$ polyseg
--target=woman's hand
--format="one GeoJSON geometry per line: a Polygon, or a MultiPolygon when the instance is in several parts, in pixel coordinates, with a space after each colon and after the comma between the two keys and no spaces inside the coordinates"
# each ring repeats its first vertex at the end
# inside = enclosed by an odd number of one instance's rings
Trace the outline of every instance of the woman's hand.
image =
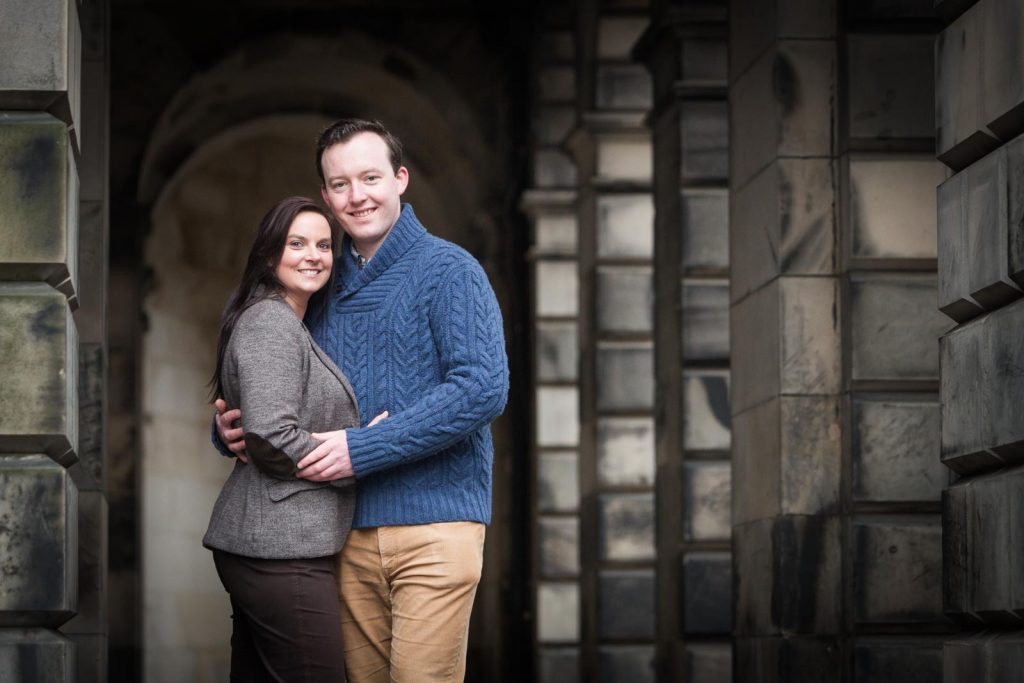
{"type": "Polygon", "coordinates": [[[226,402],[218,397],[214,404],[217,411],[215,418],[218,437],[227,449],[236,455],[241,462],[248,463],[247,455],[245,451],[244,430],[240,427],[233,427],[234,422],[241,419],[241,411],[237,409],[227,410],[226,402]]]}

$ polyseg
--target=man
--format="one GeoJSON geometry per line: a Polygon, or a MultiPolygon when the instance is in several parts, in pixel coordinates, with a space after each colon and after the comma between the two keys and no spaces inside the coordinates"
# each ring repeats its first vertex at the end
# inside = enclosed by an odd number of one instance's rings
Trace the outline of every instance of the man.
{"type": "MultiPolygon", "coordinates": [[[[325,129],[316,149],[322,197],[347,234],[335,265],[336,285],[322,315],[307,316],[315,339],[345,372],[356,390],[363,420],[387,410],[389,418],[373,426],[313,435],[323,442],[299,463],[299,476],[318,482],[355,476],[358,494],[353,530],[338,561],[346,664],[352,681],[460,681],[464,678],[469,618],[482,565],[484,530],[491,513],[492,444],[489,423],[503,411],[509,386],[500,312],[481,265],[461,248],[427,233],[409,206],[399,203],[409,181],[398,141],[380,123],[346,118],[325,129]]],[[[230,427],[240,414],[221,409],[216,425],[221,440],[237,454],[242,430],[230,427]]]]}

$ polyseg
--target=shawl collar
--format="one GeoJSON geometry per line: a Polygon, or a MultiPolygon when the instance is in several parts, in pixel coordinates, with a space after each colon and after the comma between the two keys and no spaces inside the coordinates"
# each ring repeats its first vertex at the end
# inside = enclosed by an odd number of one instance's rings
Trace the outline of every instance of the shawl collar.
{"type": "Polygon", "coordinates": [[[335,288],[340,292],[339,298],[343,299],[352,295],[384,272],[427,232],[416,217],[410,204],[403,204],[399,218],[392,227],[378,251],[363,269],[359,269],[349,254],[350,240],[346,235],[343,241],[341,253],[337,258],[341,260],[340,279],[335,288]]]}

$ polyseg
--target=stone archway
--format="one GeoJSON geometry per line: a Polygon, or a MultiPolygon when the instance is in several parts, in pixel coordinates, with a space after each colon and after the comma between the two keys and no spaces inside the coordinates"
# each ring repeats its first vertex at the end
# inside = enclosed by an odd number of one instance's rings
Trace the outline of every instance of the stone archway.
{"type": "MultiPolygon", "coordinates": [[[[318,131],[335,116],[356,115],[383,119],[404,141],[412,181],[405,197],[434,233],[463,245],[486,262],[499,242],[493,233],[499,224],[482,208],[495,183],[477,124],[443,79],[400,51],[355,35],[336,40],[290,36],[269,37],[245,46],[207,72],[196,77],[177,94],[153,131],[140,174],[138,200],[151,208],[151,230],[144,248],[153,283],[142,306],[149,325],[142,341],[142,444],[140,487],[145,680],[149,681],[224,680],[228,660],[229,608],[207,552],[199,544],[214,499],[230,465],[215,455],[209,444],[210,407],[205,402],[205,384],[212,370],[217,324],[224,301],[238,279],[256,221],[275,200],[292,193],[315,196],[318,186],[312,151],[318,131]]],[[[501,608],[501,579],[485,577],[478,603],[486,614],[475,623],[488,640],[501,639],[494,626],[501,608]]],[[[487,563],[495,577],[505,572],[503,561],[490,559],[500,550],[490,547],[487,563]]],[[[500,438],[512,425],[495,426],[497,444],[515,443],[513,438],[500,438]]],[[[497,290],[513,291],[513,282],[494,282],[497,290]]],[[[495,511],[510,494],[497,491],[495,511]]]]}

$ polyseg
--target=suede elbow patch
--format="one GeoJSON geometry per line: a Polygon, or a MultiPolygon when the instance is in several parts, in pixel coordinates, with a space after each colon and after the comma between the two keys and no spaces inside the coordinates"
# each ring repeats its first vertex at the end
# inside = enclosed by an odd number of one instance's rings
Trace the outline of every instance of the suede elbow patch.
{"type": "Polygon", "coordinates": [[[281,479],[293,477],[297,470],[296,464],[285,452],[278,448],[262,437],[254,433],[250,432],[245,434],[244,439],[248,456],[261,472],[273,478],[281,479]]]}

